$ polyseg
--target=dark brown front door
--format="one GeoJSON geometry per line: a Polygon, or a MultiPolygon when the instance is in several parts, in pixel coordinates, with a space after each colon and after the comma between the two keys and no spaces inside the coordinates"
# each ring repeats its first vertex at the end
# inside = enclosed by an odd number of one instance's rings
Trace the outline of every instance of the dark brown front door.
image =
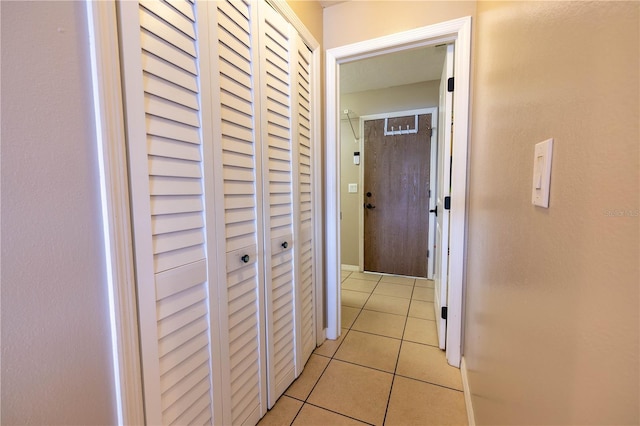
{"type": "MultiPolygon", "coordinates": [[[[364,126],[364,241],[364,270],[369,271],[421,277],[427,276],[427,253],[428,239],[431,114],[419,115],[418,133],[388,136],[384,135],[384,119],[365,121],[364,126]]],[[[415,129],[415,116],[388,118],[388,128],[415,129]]]]}

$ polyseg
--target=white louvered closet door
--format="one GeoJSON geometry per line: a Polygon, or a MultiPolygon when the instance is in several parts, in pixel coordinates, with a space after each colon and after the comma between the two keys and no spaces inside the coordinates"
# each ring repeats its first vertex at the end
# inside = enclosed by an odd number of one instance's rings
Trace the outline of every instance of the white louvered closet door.
{"type": "Polygon", "coordinates": [[[296,233],[297,237],[296,254],[297,274],[296,272],[297,306],[298,364],[300,371],[316,348],[315,299],[314,213],[315,209],[313,203],[313,181],[314,176],[313,163],[312,122],[311,71],[312,53],[299,36],[295,40],[295,52],[293,62],[295,104],[298,112],[293,116],[294,120],[295,137],[294,142],[296,189],[295,199],[296,211],[296,233]]]}
{"type": "Polygon", "coordinates": [[[292,87],[292,66],[290,57],[292,39],[290,26],[286,20],[268,5],[262,1],[260,17],[261,134],[263,173],[263,211],[265,219],[265,267],[268,400],[270,409],[296,377],[295,288],[294,273],[294,245],[293,164],[291,91],[292,87]]]}
{"type": "Polygon", "coordinates": [[[146,422],[150,424],[204,424],[213,422],[211,355],[212,348],[209,309],[208,259],[205,238],[206,217],[204,207],[201,120],[199,100],[198,50],[195,23],[195,5],[189,2],[142,1],[119,3],[119,18],[122,52],[127,128],[139,311],[146,422]]]}
{"type": "Polygon", "coordinates": [[[256,424],[266,411],[265,336],[263,235],[262,237],[261,194],[259,136],[259,109],[256,105],[259,82],[256,73],[259,68],[257,33],[257,3],[235,0],[209,3],[211,52],[213,121],[215,151],[221,154],[220,175],[223,190],[224,242],[226,291],[221,292],[221,312],[225,313],[221,321],[223,408],[223,424],[256,424]]]}

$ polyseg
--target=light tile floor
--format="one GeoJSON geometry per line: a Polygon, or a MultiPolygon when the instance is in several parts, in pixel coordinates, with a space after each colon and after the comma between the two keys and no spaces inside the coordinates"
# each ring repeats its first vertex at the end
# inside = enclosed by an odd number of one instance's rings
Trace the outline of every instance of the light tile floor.
{"type": "Polygon", "coordinates": [[[421,279],[342,271],[342,335],[335,341],[328,340],[314,351],[300,376],[260,422],[261,426],[284,425],[467,425],[467,418],[460,371],[446,363],[445,354],[438,348],[433,303],[433,282],[421,279]]]}

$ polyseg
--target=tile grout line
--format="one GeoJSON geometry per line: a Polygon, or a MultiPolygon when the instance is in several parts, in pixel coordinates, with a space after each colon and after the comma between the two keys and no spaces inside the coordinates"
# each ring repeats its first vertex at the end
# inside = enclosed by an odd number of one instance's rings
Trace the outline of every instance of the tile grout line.
{"type": "MultiPolygon", "coordinates": [[[[351,332],[353,324],[355,323],[364,309],[364,306],[372,295],[380,280],[379,278],[374,287],[351,324],[348,328],[342,339],[329,359],[329,361],[320,374],[309,392],[303,401],[303,403],[290,424],[292,426],[302,409],[306,404],[325,410],[329,411],[334,413],[363,423],[370,424],[359,419],[328,409],[328,408],[319,406],[308,402],[308,400],[317,386],[333,360],[344,362],[335,358],[335,356],[346,339],[347,335],[351,332]]],[[[340,282],[342,291],[342,284],[351,274],[340,282]]],[[[315,354],[319,357],[324,355],[315,354]]]]}
{"type": "Polygon", "coordinates": [[[394,376],[400,377],[411,380],[431,385],[450,390],[462,393],[465,391],[450,387],[440,384],[412,377],[399,374],[394,374],[394,376]]]}
{"type": "MultiPolygon", "coordinates": [[[[403,328],[402,337],[400,344],[400,348],[399,348],[393,373],[391,386],[389,391],[389,395],[387,399],[387,404],[385,409],[385,413],[383,419],[383,425],[385,424],[389,408],[391,397],[393,390],[393,386],[395,382],[396,377],[396,373],[398,366],[404,340],[404,335],[406,331],[406,327],[408,320],[409,316],[409,312],[411,305],[411,298],[410,303],[407,309],[407,313],[405,317],[405,320],[403,328]]],[[[411,295],[412,297],[415,290],[415,278],[414,280],[414,285],[412,289],[411,295]]]]}
{"type": "Polygon", "coordinates": [[[302,405],[306,404],[324,410],[331,412],[338,415],[352,419],[365,424],[373,426],[372,424],[361,419],[356,418],[337,411],[332,410],[312,403],[306,402],[302,405]]]}

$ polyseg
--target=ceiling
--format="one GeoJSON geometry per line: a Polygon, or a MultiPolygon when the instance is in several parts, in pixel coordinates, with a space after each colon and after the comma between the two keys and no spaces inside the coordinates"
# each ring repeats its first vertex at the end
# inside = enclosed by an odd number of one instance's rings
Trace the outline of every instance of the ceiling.
{"type": "Polygon", "coordinates": [[[344,94],[378,89],[435,80],[440,80],[446,51],[444,44],[439,46],[431,46],[391,53],[352,62],[345,63],[340,65],[340,91],[344,94]]]}

